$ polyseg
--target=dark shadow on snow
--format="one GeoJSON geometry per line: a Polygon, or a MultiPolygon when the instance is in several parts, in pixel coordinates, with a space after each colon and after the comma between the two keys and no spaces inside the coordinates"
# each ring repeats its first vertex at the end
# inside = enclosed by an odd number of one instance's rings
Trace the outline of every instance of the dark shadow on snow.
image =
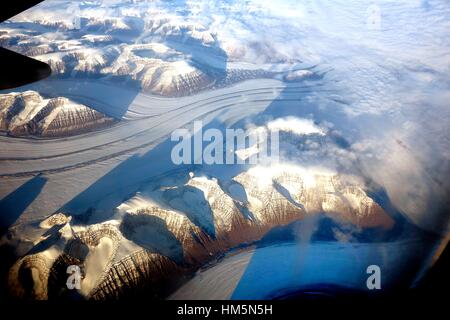
{"type": "Polygon", "coordinates": [[[47,180],[43,177],[41,175],[37,175],[3,198],[0,202],[0,235],[3,235],[16,221],[20,216],[27,208],[38,196],[42,190],[47,180]]]}

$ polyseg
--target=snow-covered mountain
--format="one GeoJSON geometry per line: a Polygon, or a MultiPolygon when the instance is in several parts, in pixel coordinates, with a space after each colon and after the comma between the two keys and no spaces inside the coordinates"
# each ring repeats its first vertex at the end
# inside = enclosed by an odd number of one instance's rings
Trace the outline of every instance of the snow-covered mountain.
{"type": "MultiPolygon", "coordinates": [[[[55,298],[68,292],[53,292],[52,288],[65,279],[67,275],[58,273],[74,263],[81,266],[85,274],[80,292],[90,299],[109,299],[120,296],[125,290],[134,290],[145,283],[158,295],[163,294],[165,286],[233,248],[251,244],[261,239],[271,229],[320,214],[325,214],[340,224],[347,225],[356,234],[368,228],[379,228],[386,231],[393,227],[394,221],[380,206],[369,197],[356,177],[341,175],[331,172],[311,171],[300,167],[280,166],[276,168],[255,167],[227,181],[202,176],[196,177],[192,174],[166,178],[139,192],[117,208],[112,218],[100,224],[89,224],[89,219],[97,219],[94,212],[90,217],[80,217],[87,223],[85,227],[62,213],[54,214],[40,223],[41,228],[48,231],[46,236],[36,243],[36,248],[44,246],[48,249],[21,258],[11,270],[9,278],[13,295],[21,297],[30,295],[37,299],[55,298]],[[34,292],[30,291],[24,286],[30,280],[34,285],[34,292]],[[87,257],[81,253],[86,245],[89,249],[87,257]],[[153,280],[151,286],[147,283],[146,278],[153,280]],[[24,278],[19,275],[29,274],[24,278]]],[[[337,227],[331,236],[341,240],[340,232],[337,227]]]]}
{"type": "Polygon", "coordinates": [[[130,5],[126,3],[118,5],[116,11],[113,4],[108,10],[103,6],[76,6],[72,8],[70,2],[60,1],[59,6],[73,12],[71,16],[54,14],[59,10],[48,10],[46,2],[40,5],[42,11],[36,10],[37,14],[19,15],[13,21],[5,22],[0,30],[0,44],[10,49],[48,63],[53,71],[53,78],[92,78],[118,82],[125,85],[136,87],[146,92],[169,96],[179,96],[188,95],[206,89],[228,85],[248,79],[275,77],[280,77],[279,73],[285,69],[290,81],[305,79],[292,76],[289,70],[295,69],[300,60],[286,54],[276,54],[277,50],[274,46],[253,42],[245,46],[222,39],[214,26],[179,14],[175,14],[156,8],[153,4],[145,2],[130,5]],[[257,50],[259,58],[254,59],[257,50]],[[255,52],[249,56],[248,51],[255,52]],[[44,11],[47,15],[38,13],[44,11]]]}
{"type": "Polygon", "coordinates": [[[108,117],[103,114],[84,105],[78,104],[64,97],[48,98],[44,98],[38,93],[34,91],[27,91],[20,93],[13,93],[0,95],[0,130],[6,132],[10,135],[15,136],[29,136],[52,137],[73,135],[108,126],[116,121],[112,118],[108,117]]]}

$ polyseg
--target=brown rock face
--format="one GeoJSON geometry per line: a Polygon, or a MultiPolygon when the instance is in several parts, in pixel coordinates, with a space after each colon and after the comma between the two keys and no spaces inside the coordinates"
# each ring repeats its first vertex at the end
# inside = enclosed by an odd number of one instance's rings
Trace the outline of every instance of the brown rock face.
{"type": "MultiPolygon", "coordinates": [[[[83,272],[80,294],[86,298],[99,300],[120,298],[142,294],[162,299],[181,283],[185,277],[215,258],[219,257],[233,248],[254,243],[262,238],[273,228],[319,214],[324,214],[336,220],[359,229],[370,227],[391,228],[395,222],[366,193],[360,181],[354,177],[294,167],[279,167],[274,168],[253,168],[238,175],[228,181],[220,181],[214,178],[200,177],[181,178],[183,182],[169,186],[165,183],[141,192],[118,207],[111,221],[86,227],[71,226],[71,219],[60,213],[48,218],[41,223],[42,229],[59,228],[50,238],[53,242],[42,251],[24,257],[17,262],[10,272],[10,281],[14,296],[47,299],[67,294],[64,282],[68,275],[64,272],[70,264],[79,265],[83,272]]],[[[49,241],[46,237],[42,242],[49,241]]]]}
{"type": "Polygon", "coordinates": [[[112,125],[116,120],[88,107],[83,105],[77,104],[66,98],[60,97],[49,99],[42,98],[37,92],[31,91],[27,91],[22,93],[15,93],[0,95],[0,130],[5,131],[9,134],[15,136],[26,136],[55,137],[68,136],[86,132],[112,125]]]}

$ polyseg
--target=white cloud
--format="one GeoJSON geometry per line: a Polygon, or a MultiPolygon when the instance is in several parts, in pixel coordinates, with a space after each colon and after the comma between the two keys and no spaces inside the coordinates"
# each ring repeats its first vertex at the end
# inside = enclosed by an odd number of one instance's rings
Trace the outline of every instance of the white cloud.
{"type": "Polygon", "coordinates": [[[315,125],[313,121],[309,119],[304,119],[293,117],[288,117],[284,118],[279,118],[275,120],[268,122],[267,126],[269,130],[275,130],[282,131],[291,132],[298,135],[310,135],[312,134],[325,135],[325,131],[316,125],[315,125]]]}

